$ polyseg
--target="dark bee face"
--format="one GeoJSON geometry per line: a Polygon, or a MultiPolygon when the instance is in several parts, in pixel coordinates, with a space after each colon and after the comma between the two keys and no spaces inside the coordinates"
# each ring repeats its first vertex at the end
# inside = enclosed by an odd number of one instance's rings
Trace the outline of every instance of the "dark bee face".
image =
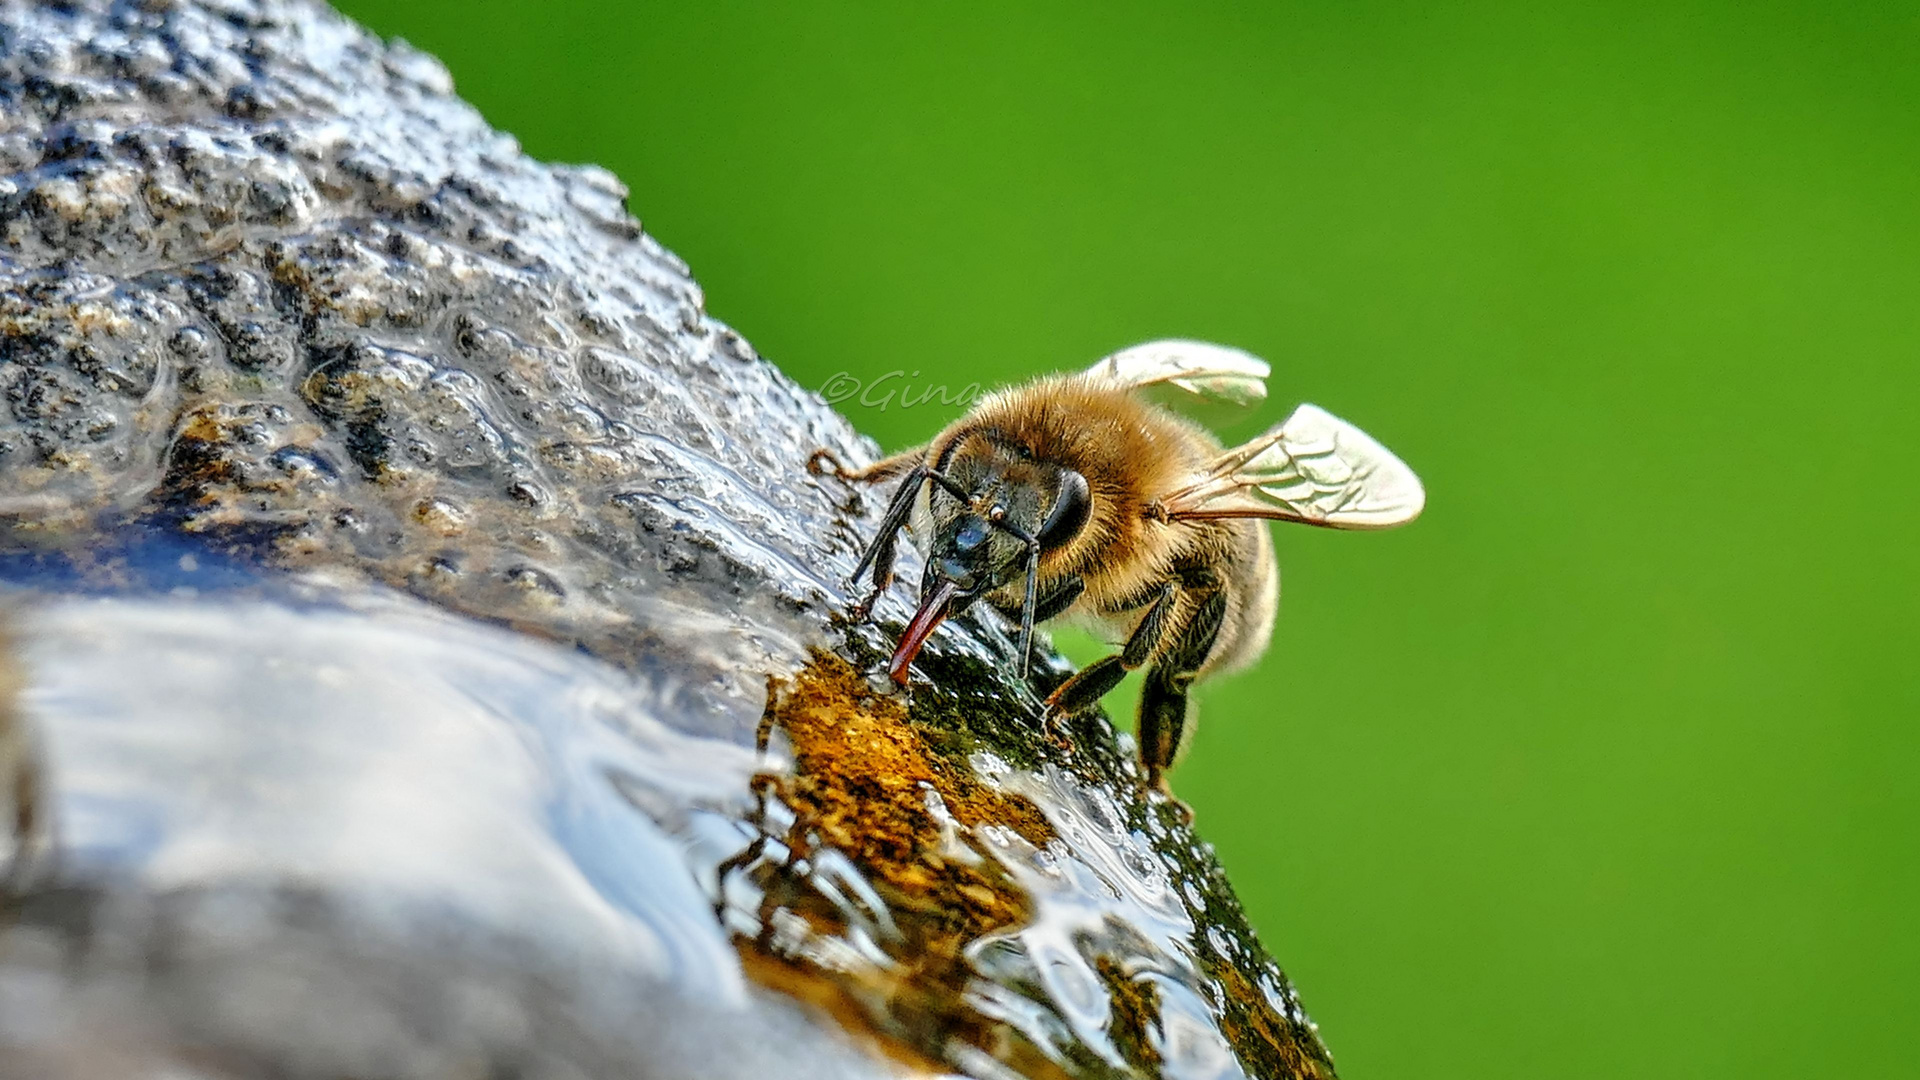
{"type": "Polygon", "coordinates": [[[1017,582],[1026,582],[1029,597],[1039,555],[1070,541],[1085,523],[1089,501],[1087,483],[1079,473],[1051,463],[1037,462],[1020,449],[982,440],[986,446],[953,455],[928,483],[928,508],[932,526],[919,609],[901,640],[890,667],[895,680],[904,682],[907,666],[938,622],[967,608],[978,599],[1017,582]]]}
{"type": "Polygon", "coordinates": [[[949,480],[972,497],[964,502],[956,492],[937,484],[929,491],[929,506],[935,527],[929,546],[929,573],[954,582],[964,594],[992,592],[1024,573],[1029,538],[1037,535],[1046,506],[1050,505],[1058,479],[1042,475],[1031,463],[1002,460],[1000,455],[976,455],[956,461],[947,473],[949,480]]]}

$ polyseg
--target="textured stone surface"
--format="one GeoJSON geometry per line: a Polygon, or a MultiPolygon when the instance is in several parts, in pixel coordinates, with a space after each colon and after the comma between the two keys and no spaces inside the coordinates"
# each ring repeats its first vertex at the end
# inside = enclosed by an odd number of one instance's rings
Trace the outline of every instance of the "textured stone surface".
{"type": "Polygon", "coordinates": [[[0,5],[0,565],[22,654],[19,721],[0,718],[1,791],[18,809],[0,951],[0,1040],[42,1075],[385,1076],[768,1075],[953,1071],[977,1076],[1332,1075],[1290,987],[1254,941],[1209,852],[1169,814],[1138,799],[1130,751],[1099,719],[1047,738],[997,624],[963,621],[935,641],[911,709],[849,686],[820,648],[865,663],[878,632],[839,626],[840,583],[878,507],[801,467],[816,446],[860,461],[873,447],[709,316],[685,266],[640,229],[609,173],[534,163],[459,100],[436,60],[377,40],[318,5],[279,0],[0,5]],[[907,757],[866,757],[807,733],[841,731],[869,721],[907,757]],[[727,1053],[705,1057],[653,1032],[734,1033],[727,1053]],[[955,921],[935,897],[960,896],[986,918],[955,921]],[[312,1027],[349,1000],[356,1023],[312,1027]],[[939,965],[920,964],[927,941],[955,950],[939,965]],[[899,812],[859,817],[879,797],[899,812]]]}

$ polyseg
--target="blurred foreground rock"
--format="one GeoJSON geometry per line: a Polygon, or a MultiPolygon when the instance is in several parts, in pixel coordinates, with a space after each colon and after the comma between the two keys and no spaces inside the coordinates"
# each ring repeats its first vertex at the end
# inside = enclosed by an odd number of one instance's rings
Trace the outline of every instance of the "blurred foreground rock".
{"type": "Polygon", "coordinates": [[[1332,1076],[1325,1053],[1285,979],[1256,943],[1211,856],[1165,807],[1140,801],[1129,747],[1099,718],[1048,738],[990,615],[938,637],[910,705],[865,676],[884,633],[839,624],[840,582],[879,507],[801,467],[815,446],[858,461],[874,449],[710,316],[683,263],[643,233],[605,171],[535,164],[458,100],[437,61],[371,37],[319,5],[271,0],[0,4],[0,575],[11,638],[0,703],[0,1077],[1136,1077],[1332,1076]]]}

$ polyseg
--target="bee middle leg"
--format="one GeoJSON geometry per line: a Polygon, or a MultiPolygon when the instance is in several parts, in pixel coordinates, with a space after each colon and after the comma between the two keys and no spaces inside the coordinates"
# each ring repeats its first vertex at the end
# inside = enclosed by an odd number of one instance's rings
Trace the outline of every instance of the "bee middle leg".
{"type": "Polygon", "coordinates": [[[1169,623],[1178,604],[1179,588],[1169,582],[1160,590],[1147,613],[1135,628],[1121,652],[1090,664],[1056,688],[1045,701],[1049,712],[1057,714],[1075,714],[1091,708],[1123,679],[1126,673],[1145,664],[1165,634],[1169,623]]]}

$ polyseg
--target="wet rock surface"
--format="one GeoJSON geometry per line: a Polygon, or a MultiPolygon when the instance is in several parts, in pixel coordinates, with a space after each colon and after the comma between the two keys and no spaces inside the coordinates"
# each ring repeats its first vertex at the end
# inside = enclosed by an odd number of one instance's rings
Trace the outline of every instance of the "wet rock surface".
{"type": "MultiPolygon", "coordinates": [[[[1331,1076],[1327,1057],[1288,984],[1254,939],[1210,853],[1166,806],[1141,800],[1129,746],[1099,717],[1049,733],[990,614],[937,636],[910,702],[867,678],[884,632],[841,624],[841,582],[880,507],[802,466],[816,446],[863,461],[874,449],[711,316],[683,264],[643,232],[609,173],[534,163],[456,97],[440,64],[309,3],[0,3],[0,574],[14,642],[1,717],[0,1075],[339,1076],[1331,1076]]],[[[895,628],[907,613],[896,595],[877,614],[895,628]]]]}

